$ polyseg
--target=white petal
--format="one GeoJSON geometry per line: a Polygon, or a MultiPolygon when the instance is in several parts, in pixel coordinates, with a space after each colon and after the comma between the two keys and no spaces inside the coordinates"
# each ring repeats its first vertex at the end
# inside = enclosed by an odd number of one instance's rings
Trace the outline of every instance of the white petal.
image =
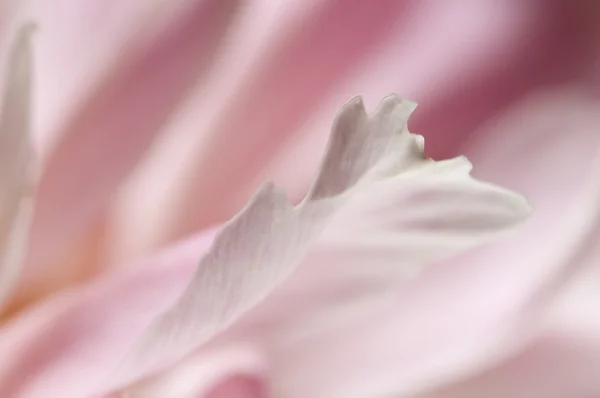
{"type": "Polygon", "coordinates": [[[393,96],[385,98],[372,116],[367,116],[361,98],[354,98],[343,108],[334,125],[331,140],[320,171],[304,201],[294,208],[290,205],[283,194],[270,185],[263,188],[248,206],[225,227],[216,239],[210,252],[200,263],[196,274],[185,292],[174,306],[148,328],[112,382],[110,387],[120,387],[134,380],[140,368],[158,370],[186,356],[258,303],[293,272],[310,251],[323,230],[347,202],[365,212],[372,208],[372,199],[381,197],[376,191],[397,190],[405,193],[406,209],[399,208],[397,212],[405,212],[406,236],[412,238],[411,230],[417,230],[415,236],[439,233],[437,238],[454,238],[452,231],[461,231],[455,239],[461,243],[468,236],[477,242],[489,233],[512,228],[528,215],[529,208],[525,200],[513,193],[479,182],[469,177],[470,164],[463,158],[437,163],[423,156],[423,138],[409,133],[405,122],[416,105],[393,96]],[[411,202],[423,205],[424,213],[411,214],[411,202]],[[430,210],[440,220],[433,220],[425,213],[430,210]],[[356,195],[357,200],[353,205],[351,199],[356,195]],[[371,199],[361,201],[365,196],[371,199]]]}
{"type": "Polygon", "coordinates": [[[0,306],[10,292],[17,278],[26,242],[32,207],[33,178],[32,161],[32,150],[30,141],[31,103],[31,36],[33,28],[30,24],[21,28],[10,52],[0,122],[0,306]]]}

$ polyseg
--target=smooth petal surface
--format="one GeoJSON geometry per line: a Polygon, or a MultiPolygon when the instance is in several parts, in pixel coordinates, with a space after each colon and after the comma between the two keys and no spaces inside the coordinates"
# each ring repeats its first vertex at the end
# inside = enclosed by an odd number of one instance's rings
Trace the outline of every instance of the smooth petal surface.
{"type": "Polygon", "coordinates": [[[401,232],[385,236],[390,244],[416,241],[422,243],[421,258],[398,251],[387,267],[397,266],[391,272],[404,274],[402,261],[418,266],[490,238],[490,234],[511,229],[528,215],[529,208],[525,200],[516,194],[470,179],[470,164],[463,158],[437,163],[425,157],[422,137],[408,133],[406,122],[415,105],[391,95],[383,101],[372,116],[368,117],[360,99],[355,99],[345,106],[334,124],[331,140],[320,171],[304,201],[293,208],[282,195],[269,184],[259,192],[248,207],[226,226],[216,239],[210,253],[201,261],[196,275],[186,291],[172,308],[156,320],[146,332],[116,376],[114,387],[125,386],[138,377],[142,366],[156,371],[183,358],[264,298],[293,271],[316,243],[322,230],[338,214],[344,220],[344,204],[357,196],[359,204],[356,209],[349,205],[349,212],[369,212],[375,199],[387,199],[380,191],[361,204],[361,196],[378,189],[377,183],[397,186],[396,196],[405,201],[406,218],[399,217],[398,224],[390,228],[401,232]],[[454,203],[458,201],[466,208],[457,214],[452,207],[445,207],[444,202],[454,203]],[[397,195],[402,190],[405,197],[397,195]]]}
{"type": "Polygon", "coordinates": [[[272,36],[275,40],[267,49],[240,88],[233,93],[207,132],[208,139],[188,172],[194,175],[210,168],[219,169],[219,173],[211,173],[204,178],[202,186],[186,184],[180,187],[177,197],[183,199],[181,205],[176,207],[178,213],[176,236],[191,232],[201,223],[220,221],[210,216],[222,205],[222,201],[207,203],[202,208],[211,209],[211,214],[195,212],[195,221],[185,216],[191,208],[198,209],[198,204],[190,198],[218,197],[227,200],[231,194],[258,172],[283,143],[289,140],[327,94],[345,81],[348,77],[381,43],[388,39],[391,28],[411,15],[410,4],[404,1],[382,0],[374,4],[352,3],[342,0],[325,0],[305,13],[296,14],[284,29],[286,34],[272,36]],[[220,155],[224,153],[228,154],[227,160],[220,155]],[[241,130],[247,139],[240,137],[241,130]]]}
{"type": "Polygon", "coordinates": [[[577,280],[567,286],[567,290],[561,296],[556,306],[548,315],[543,329],[533,342],[513,357],[498,365],[474,377],[427,396],[429,398],[468,398],[485,397],[493,398],[516,397],[541,398],[561,398],[568,397],[579,398],[594,397],[600,394],[600,382],[597,377],[600,366],[600,317],[597,312],[600,301],[600,269],[597,265],[600,258],[600,251],[596,250],[595,256],[589,259],[591,268],[577,276],[577,280]]]}
{"type": "Polygon", "coordinates": [[[0,364],[0,396],[19,398],[45,398],[58,395],[62,398],[77,398],[95,396],[103,389],[106,380],[115,370],[140,334],[159,313],[171,305],[185,287],[196,268],[198,259],[209,248],[214,233],[205,233],[140,263],[123,273],[95,280],[89,287],[85,285],[57,296],[30,310],[0,329],[0,351],[3,355],[0,364]]]}
{"type": "Polygon", "coordinates": [[[32,207],[32,197],[34,190],[34,160],[31,144],[31,105],[32,55],[31,42],[32,26],[24,26],[19,31],[8,57],[6,78],[0,118],[0,309],[17,280],[27,243],[32,207]]]}
{"type": "MultiPolygon", "coordinates": [[[[81,93],[76,104],[63,116],[55,144],[47,157],[40,185],[32,232],[32,245],[34,249],[28,253],[26,280],[23,284],[24,296],[54,289],[87,272],[78,268],[65,270],[70,264],[60,258],[70,249],[69,245],[84,233],[149,147],[152,141],[187,92],[209,69],[237,6],[237,1],[198,0],[190,3],[168,22],[143,29],[123,44],[118,57],[100,73],[96,73],[94,83],[87,82],[88,92],[81,93]]],[[[69,14],[70,8],[64,7],[65,14],[58,14],[60,25],[78,16],[69,14]]],[[[53,4],[42,7],[57,7],[53,4]]]]}
{"type": "MultiPolygon", "coordinates": [[[[435,158],[451,157],[464,152],[465,144],[479,135],[490,121],[501,117],[505,110],[540,88],[590,76],[597,64],[598,48],[595,40],[599,8],[589,3],[555,2],[551,4],[532,1],[517,2],[455,3],[418,2],[408,21],[392,32],[394,36],[375,53],[366,66],[328,99],[311,118],[296,139],[283,148],[263,174],[285,188],[291,198],[302,197],[318,164],[320,150],[326,144],[326,136],[321,133],[328,122],[328,115],[352,93],[361,93],[367,102],[375,101],[390,90],[403,93],[421,104],[411,120],[411,127],[423,134],[428,142],[427,153],[435,158]]],[[[475,146],[467,155],[477,154],[475,146]]],[[[498,135],[500,141],[505,133],[498,135]]]]}

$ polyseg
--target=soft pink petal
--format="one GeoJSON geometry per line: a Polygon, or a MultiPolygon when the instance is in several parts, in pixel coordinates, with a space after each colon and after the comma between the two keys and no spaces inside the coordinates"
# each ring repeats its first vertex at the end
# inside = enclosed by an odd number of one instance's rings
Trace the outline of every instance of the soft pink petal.
{"type": "Polygon", "coordinates": [[[79,398],[93,395],[101,390],[107,378],[112,374],[143,329],[147,327],[152,319],[174,301],[183,289],[196,268],[198,259],[209,247],[213,234],[209,233],[197,237],[147,261],[142,261],[139,266],[107,279],[99,279],[89,286],[83,286],[73,291],[68,291],[46,302],[24,314],[0,330],[0,351],[3,359],[0,363],[0,396],[19,398],[45,398],[58,395],[62,398],[79,398]]]}
{"type": "MultiPolygon", "coordinates": [[[[301,199],[309,186],[326,143],[330,115],[352,95],[360,94],[369,102],[374,102],[393,90],[422,103],[412,124],[429,139],[428,152],[435,157],[456,156],[460,144],[486,121],[534,87],[587,74],[592,66],[594,38],[591,32],[595,25],[590,11],[580,3],[553,2],[548,4],[537,1],[454,3],[396,1],[398,14],[379,41],[345,74],[333,86],[327,85],[313,97],[311,108],[299,108],[297,113],[279,113],[275,111],[294,103],[297,94],[277,79],[285,72],[290,84],[317,85],[316,72],[290,67],[262,80],[256,72],[270,61],[288,65],[283,57],[287,52],[283,46],[274,46],[294,27],[305,24],[298,35],[308,35],[319,26],[318,12],[308,13],[294,2],[254,2],[245,11],[225,55],[211,95],[216,100],[207,102],[202,96],[192,102],[170,130],[175,137],[158,150],[148,168],[132,185],[116,211],[117,255],[130,255],[169,240],[174,231],[187,230],[221,220],[238,211],[262,181],[272,179],[286,190],[293,202],[301,199]],[[227,109],[231,110],[244,100],[231,100],[239,91],[252,89],[257,92],[243,112],[226,115],[232,119],[219,125],[214,119],[227,109]],[[156,178],[172,181],[173,188],[159,189],[160,194],[147,196],[147,190],[156,190],[156,178]],[[235,155],[221,158],[212,146],[226,141],[227,147],[217,147],[235,155]],[[156,208],[181,208],[181,214],[156,212],[156,208]],[[226,199],[207,190],[212,189],[227,190],[226,199]],[[215,181],[207,179],[202,165],[208,165],[215,181]],[[211,214],[198,213],[196,207],[201,203],[211,214]],[[277,113],[278,123],[265,123],[273,113],[277,113]],[[237,124],[243,125],[237,131],[223,130],[237,124]],[[206,192],[211,194],[187,196],[191,192],[206,192]],[[253,113],[248,120],[237,115],[253,113]],[[196,219],[187,217],[193,207],[196,219]],[[256,137],[266,137],[261,147],[256,137]],[[267,53],[273,58],[261,58],[267,53]]],[[[335,12],[327,34],[316,42],[333,45],[352,37],[358,50],[367,34],[351,23],[349,17],[361,7],[335,12]],[[349,33],[342,24],[348,24],[349,33]]],[[[308,51],[299,66],[340,60],[337,49],[323,56],[308,51]]],[[[380,2],[368,12],[386,11],[380,2]]],[[[300,91],[304,94],[309,92],[308,86],[300,91]]]]}
{"type": "Polygon", "coordinates": [[[6,79],[3,90],[2,109],[0,117],[0,309],[17,280],[26,247],[32,208],[32,198],[34,187],[34,158],[31,146],[31,101],[30,96],[32,75],[31,42],[32,26],[26,25],[20,29],[7,57],[8,57],[6,79]]]}
{"type": "MultiPolygon", "coordinates": [[[[77,398],[138,382],[188,356],[198,345],[230,323],[248,307],[260,300],[288,274],[307,252],[326,250],[329,245],[321,245],[315,236],[342,203],[348,203],[347,217],[355,209],[368,213],[369,207],[362,207],[360,198],[369,198],[370,189],[393,180],[406,188],[405,201],[407,215],[421,203],[439,215],[434,224],[424,211],[417,211],[415,217],[400,218],[400,226],[390,226],[390,231],[413,228],[421,238],[431,243],[426,246],[432,256],[417,261],[428,261],[471,244],[477,243],[513,226],[526,215],[528,208],[519,196],[469,178],[470,165],[462,158],[437,163],[423,157],[422,139],[407,132],[405,122],[413,106],[392,96],[384,101],[374,116],[367,118],[360,101],[352,101],[338,119],[324,167],[305,202],[293,210],[284,197],[271,194],[272,188],[266,187],[253,203],[221,233],[208,257],[204,258],[187,292],[170,311],[158,317],[125,362],[121,362],[141,332],[158,313],[167,309],[190,278],[207,240],[193,241],[122,275],[65,293],[30,311],[0,331],[0,349],[9,360],[0,364],[0,394],[17,398],[34,398],[55,395],[77,398]],[[452,205],[443,205],[446,197],[453,203],[458,197],[474,211],[455,214],[452,205]],[[274,220],[268,210],[271,205],[280,207],[278,213],[281,217],[274,220]],[[466,195],[453,196],[452,192],[471,192],[466,195]],[[108,377],[113,376],[113,383],[107,384],[108,377]],[[482,217],[491,223],[480,223],[482,217]],[[180,326],[170,323],[175,318],[180,326]],[[351,197],[358,198],[353,206],[351,197]],[[448,241],[453,234],[458,239],[448,241]]],[[[393,281],[404,280],[400,271],[393,281]]],[[[401,234],[388,236],[403,239],[401,234]]]]}
{"type": "Polygon", "coordinates": [[[204,397],[200,396],[200,398],[267,398],[268,396],[262,383],[259,379],[243,376],[233,377],[225,381],[221,384],[217,386],[204,397]]]}
{"type": "Polygon", "coordinates": [[[456,3],[419,2],[421,9],[413,14],[409,24],[404,25],[360,73],[323,105],[296,140],[286,146],[265,174],[272,177],[294,198],[300,198],[309,184],[326,141],[327,115],[353,93],[361,93],[368,100],[375,100],[391,89],[413,98],[422,105],[415,112],[412,128],[421,132],[430,143],[427,150],[433,158],[453,156],[461,153],[465,141],[479,133],[483,126],[533,90],[543,86],[591,77],[600,55],[596,32],[600,10],[589,3],[520,1],[516,2],[496,2],[456,3]]]}
{"type": "MultiPolygon", "coordinates": [[[[235,346],[219,347],[212,351],[205,351],[202,355],[194,356],[172,370],[129,387],[123,392],[130,398],[162,398],[171,396],[181,398],[228,397],[235,392],[237,394],[258,394],[262,385],[261,380],[266,374],[264,358],[251,347],[235,346]]],[[[240,397],[254,397],[254,395],[240,395],[240,397]]]]}
{"type": "MultiPolygon", "coordinates": [[[[22,289],[34,290],[39,287],[39,280],[50,279],[48,273],[67,274],[48,265],[65,266],[68,262],[53,264],[68,249],[68,245],[84,232],[147,150],[153,140],[189,88],[200,78],[205,76],[237,5],[237,1],[198,0],[191,3],[167,23],[143,29],[117,45],[119,58],[105,60],[103,72],[84,77],[95,79],[87,85],[88,89],[77,97],[77,103],[62,116],[57,140],[46,162],[40,186],[32,233],[32,249],[29,253],[26,279],[22,289]]],[[[77,24],[80,13],[72,13],[65,3],[63,12],[48,20],[49,29],[59,23],[61,29],[72,21],[77,24]]],[[[83,7],[83,18],[94,17],[95,9],[83,7]]],[[[47,33],[53,40],[61,40],[60,35],[54,35],[51,31],[47,33]]],[[[54,3],[39,7],[57,7],[54,3]]],[[[115,7],[123,2],[110,3],[115,7]]]]}
{"type": "Polygon", "coordinates": [[[600,316],[597,310],[600,305],[600,269],[597,265],[600,258],[600,251],[596,250],[596,255],[590,259],[593,264],[589,271],[580,274],[576,282],[568,285],[568,289],[560,300],[558,306],[548,315],[550,319],[541,333],[529,346],[505,362],[461,383],[454,383],[449,387],[427,396],[433,398],[473,398],[480,397],[493,398],[516,397],[541,398],[586,398],[600,395],[600,381],[597,376],[600,365],[600,316]]]}

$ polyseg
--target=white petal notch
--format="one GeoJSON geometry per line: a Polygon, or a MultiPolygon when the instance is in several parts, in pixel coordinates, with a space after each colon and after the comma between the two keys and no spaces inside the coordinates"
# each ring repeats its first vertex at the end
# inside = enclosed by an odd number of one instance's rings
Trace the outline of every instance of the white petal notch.
{"type": "Polygon", "coordinates": [[[17,281],[28,239],[28,234],[33,205],[33,195],[35,182],[34,157],[31,142],[31,128],[32,54],[32,37],[35,27],[31,23],[21,27],[9,52],[8,64],[0,117],[0,310],[17,281]]]}
{"type": "Polygon", "coordinates": [[[260,302],[289,276],[306,257],[335,216],[345,214],[352,206],[365,207],[353,200],[382,191],[406,189],[412,201],[428,204],[417,208],[428,211],[411,216],[410,200],[404,208],[388,208],[392,213],[403,214],[414,223],[416,238],[432,232],[439,238],[440,228],[447,232],[444,236],[452,241],[453,235],[461,247],[466,247],[465,241],[480,243],[512,230],[527,218],[531,210],[527,201],[516,193],[473,179],[470,175],[471,165],[465,157],[436,162],[424,156],[424,137],[408,132],[407,119],[417,105],[391,94],[383,100],[371,116],[366,113],[362,99],[357,96],[344,106],[335,120],[327,150],[319,172],[304,200],[295,207],[288,203],[285,194],[270,184],[265,185],[241,212],[225,225],[214,241],[210,252],[201,260],[195,275],[178,301],[147,328],[109,385],[113,388],[120,388],[138,380],[141,374],[152,374],[190,354],[217,333],[224,330],[244,313],[260,302]]]}

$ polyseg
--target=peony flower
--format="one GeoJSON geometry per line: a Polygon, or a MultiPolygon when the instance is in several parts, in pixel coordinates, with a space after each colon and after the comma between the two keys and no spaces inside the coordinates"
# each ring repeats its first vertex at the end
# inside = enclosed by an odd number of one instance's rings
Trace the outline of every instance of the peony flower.
{"type": "Polygon", "coordinates": [[[51,5],[35,1],[25,14],[39,26],[34,39],[16,16],[21,7],[13,5],[4,17],[19,27],[17,37],[4,32],[8,46],[0,142],[1,245],[0,296],[4,309],[0,316],[0,396],[15,397],[272,397],[466,397],[473,396],[584,397],[597,394],[598,322],[590,304],[596,302],[598,188],[593,160],[598,158],[596,100],[591,93],[593,8],[532,2],[459,6],[394,1],[297,3],[219,1],[133,2],[126,4],[62,0],[51,5]],[[522,196],[470,176],[470,163],[458,153],[465,151],[476,165],[474,174],[524,193],[534,206],[533,216],[512,239],[503,237],[526,219],[530,208],[522,196]],[[409,133],[406,123],[415,105],[394,95],[379,99],[394,89],[421,102],[412,130],[425,132],[428,153],[440,162],[426,157],[422,137],[409,133]],[[339,106],[325,151],[326,132],[339,106]],[[549,59],[556,60],[551,68],[539,68],[549,59]]]}

